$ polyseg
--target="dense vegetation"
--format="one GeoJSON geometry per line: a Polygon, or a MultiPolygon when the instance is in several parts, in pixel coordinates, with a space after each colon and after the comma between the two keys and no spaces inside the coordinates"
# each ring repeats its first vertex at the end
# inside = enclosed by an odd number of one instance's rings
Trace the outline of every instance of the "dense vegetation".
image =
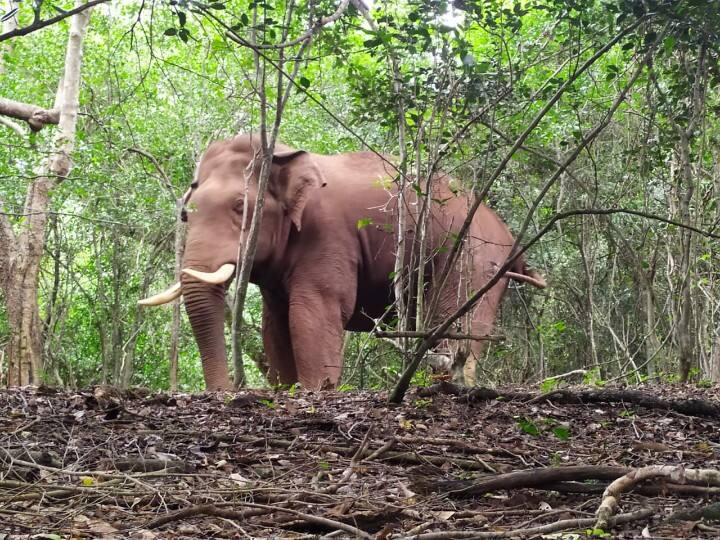
{"type": "MultiPolygon", "coordinates": [[[[720,381],[720,291],[716,229],[720,218],[720,105],[719,94],[720,2],[693,0],[530,0],[522,2],[468,0],[376,2],[368,13],[357,2],[246,0],[207,3],[174,0],[103,3],[93,9],[83,48],[79,116],[70,174],[52,187],[37,292],[43,377],[51,384],[77,386],[100,382],[168,388],[172,311],[140,309],[135,302],[172,282],[175,266],[175,201],[188,187],[197,159],[210,141],[259,127],[258,89],[264,87],[271,102],[277,87],[259,78],[258,57],[267,81],[275,81],[277,65],[288,75],[298,65],[279,136],[290,145],[325,154],[367,148],[402,156],[407,171],[419,178],[437,165],[486,197],[528,249],[526,256],[548,279],[549,288],[541,292],[513,286],[505,301],[498,329],[507,339],[489,347],[479,378],[487,383],[536,381],[580,368],[594,382],[618,378],[634,383],[654,377],[720,381]]],[[[40,30],[0,41],[0,96],[51,110],[63,71],[69,18],[40,30]]],[[[33,133],[19,120],[0,123],[0,219],[19,239],[28,220],[27,195],[56,142],[53,124],[33,133]]],[[[346,342],[346,384],[355,387],[392,386],[401,365],[395,347],[367,335],[355,335],[346,342]]],[[[180,389],[198,389],[202,381],[196,346],[184,319],[179,332],[180,389]]],[[[258,294],[251,292],[245,311],[246,364],[252,385],[262,381],[251,359],[260,357],[258,294]]],[[[0,371],[6,370],[13,333],[9,285],[0,290],[0,371]]],[[[34,24],[31,4],[10,2],[5,12],[19,6],[16,23],[21,28],[34,24]]],[[[17,248],[6,234],[0,249],[0,277],[17,248]]],[[[40,14],[44,20],[58,13],[45,1],[40,14]]]]}

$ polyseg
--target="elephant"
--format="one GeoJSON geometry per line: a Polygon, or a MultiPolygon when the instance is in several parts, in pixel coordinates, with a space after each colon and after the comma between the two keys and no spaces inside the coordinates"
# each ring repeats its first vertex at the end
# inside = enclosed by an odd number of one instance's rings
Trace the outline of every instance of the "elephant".
{"type": "MultiPolygon", "coordinates": [[[[394,301],[393,273],[396,259],[398,198],[396,183],[397,171],[390,158],[370,151],[329,155],[322,155],[294,149],[278,142],[275,146],[250,281],[259,287],[263,303],[262,336],[271,382],[285,384],[300,383],[304,389],[317,389],[338,384],[341,374],[344,331],[370,331],[394,301]]],[[[200,353],[207,390],[231,389],[224,336],[224,294],[234,274],[239,247],[244,245],[243,211],[249,226],[256,199],[260,149],[259,134],[246,134],[211,143],[199,161],[193,182],[184,198],[184,215],[187,221],[187,237],[180,282],[165,291],[140,302],[145,305],[158,305],[182,297],[200,353]]],[[[427,298],[438,295],[437,321],[456,310],[472,292],[483,286],[510,255],[514,240],[505,223],[485,205],[481,205],[473,218],[461,256],[444,281],[439,283],[440,270],[468,212],[468,197],[459,196],[451,178],[439,172],[433,183],[425,236],[426,249],[423,270],[427,298]]],[[[511,269],[481,298],[461,330],[484,336],[492,331],[495,315],[510,279],[543,288],[546,284],[542,276],[518,257],[511,269]]],[[[404,198],[408,219],[403,243],[407,261],[418,238],[420,204],[416,191],[408,189],[404,198]]],[[[458,347],[477,359],[482,350],[483,342],[473,341],[458,347]]]]}

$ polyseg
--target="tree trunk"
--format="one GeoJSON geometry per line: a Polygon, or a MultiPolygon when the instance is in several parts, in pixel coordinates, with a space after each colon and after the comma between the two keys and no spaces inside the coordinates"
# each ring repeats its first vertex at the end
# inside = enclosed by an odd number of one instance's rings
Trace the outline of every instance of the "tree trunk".
{"type": "Polygon", "coordinates": [[[86,10],[72,17],[65,62],[64,76],[58,89],[59,127],[54,141],[55,151],[49,156],[38,177],[29,185],[24,208],[24,218],[22,230],[16,235],[7,217],[0,214],[2,236],[10,239],[8,251],[0,254],[5,260],[0,262],[0,266],[6,269],[3,285],[12,337],[8,349],[8,385],[39,384],[42,370],[41,328],[38,303],[38,288],[40,264],[44,250],[46,225],[50,200],[50,191],[67,176],[72,166],[70,156],[73,150],[77,120],[82,50],[82,44],[89,20],[90,10],[86,10]]]}
{"type": "MultiPolygon", "coordinates": [[[[169,355],[170,372],[169,376],[170,382],[170,389],[173,393],[178,391],[178,365],[181,312],[180,307],[182,300],[178,299],[173,302],[171,330],[171,341],[169,355]]],[[[185,235],[185,225],[181,218],[181,212],[183,204],[182,197],[176,201],[176,213],[175,236],[174,246],[175,250],[175,281],[179,283],[181,274],[182,260],[184,251],[185,235]]]]}
{"type": "Polygon", "coordinates": [[[600,364],[598,356],[593,313],[594,309],[594,298],[593,291],[595,283],[595,276],[592,261],[589,260],[588,245],[588,225],[585,218],[581,222],[581,234],[579,250],[583,267],[585,278],[585,299],[586,309],[585,314],[587,325],[587,334],[590,350],[590,356],[593,368],[599,368],[600,364]]]}
{"type": "MultiPolygon", "coordinates": [[[[691,326],[692,312],[692,298],[690,285],[692,268],[690,259],[691,255],[692,235],[687,229],[681,230],[679,279],[678,304],[676,312],[677,323],[675,329],[675,334],[679,365],[678,367],[680,380],[685,383],[688,379],[692,363],[693,347],[694,343],[691,326]]],[[[682,223],[690,225],[691,221],[690,206],[694,191],[693,175],[690,160],[690,142],[683,132],[679,144],[679,159],[680,159],[678,176],[679,218],[682,223]]]]}

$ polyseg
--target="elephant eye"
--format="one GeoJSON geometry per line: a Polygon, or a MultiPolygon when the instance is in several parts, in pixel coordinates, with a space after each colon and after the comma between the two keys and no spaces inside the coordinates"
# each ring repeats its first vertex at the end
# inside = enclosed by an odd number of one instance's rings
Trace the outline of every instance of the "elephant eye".
{"type": "Polygon", "coordinates": [[[233,210],[238,213],[242,214],[244,209],[244,200],[240,199],[241,200],[236,201],[233,207],[233,210]]]}

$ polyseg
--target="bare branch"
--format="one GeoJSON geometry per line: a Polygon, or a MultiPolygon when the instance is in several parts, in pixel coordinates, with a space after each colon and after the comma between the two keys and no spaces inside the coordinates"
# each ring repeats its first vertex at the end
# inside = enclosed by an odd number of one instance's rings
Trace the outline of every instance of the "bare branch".
{"type": "Polygon", "coordinates": [[[108,2],[110,0],[91,0],[85,4],[76,7],[68,11],[64,11],[58,15],[49,19],[43,20],[36,20],[30,25],[25,27],[13,29],[11,31],[0,34],[0,42],[16,37],[23,36],[44,28],[88,9],[96,5],[108,2]]]}
{"type": "MultiPolygon", "coordinates": [[[[493,335],[483,335],[447,332],[437,336],[441,339],[460,340],[493,341],[494,342],[500,342],[505,340],[505,336],[493,335]]],[[[384,331],[376,330],[372,333],[379,338],[426,338],[432,334],[432,332],[412,331],[384,331]]]]}
{"type": "Polygon", "coordinates": [[[25,137],[25,133],[20,125],[13,121],[5,118],[0,117],[0,124],[1,124],[11,129],[17,133],[21,137],[25,137]]]}
{"type": "Polygon", "coordinates": [[[173,201],[178,200],[174,188],[170,179],[160,164],[156,157],[147,151],[136,147],[128,147],[125,151],[134,152],[148,159],[153,165],[161,176],[164,182],[163,187],[166,188],[173,201]]]}

